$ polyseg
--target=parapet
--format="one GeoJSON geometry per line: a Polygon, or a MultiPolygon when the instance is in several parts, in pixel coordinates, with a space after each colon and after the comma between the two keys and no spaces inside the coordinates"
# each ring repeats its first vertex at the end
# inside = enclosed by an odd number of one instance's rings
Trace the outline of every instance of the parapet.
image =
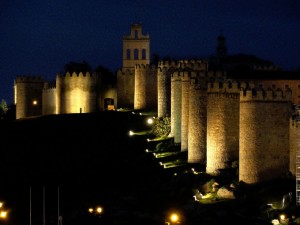
{"type": "Polygon", "coordinates": [[[44,90],[51,89],[56,89],[56,85],[55,81],[53,82],[45,82],[43,88],[44,90]]]}
{"type": "Polygon", "coordinates": [[[211,93],[240,93],[240,84],[237,82],[222,82],[216,81],[214,82],[209,82],[207,87],[207,91],[211,93]]]}
{"type": "Polygon", "coordinates": [[[80,73],[73,72],[73,73],[66,72],[68,73],[62,74],[60,74],[56,75],[62,78],[66,78],[79,77],[90,77],[97,76],[96,73],[92,74],[88,72],[84,73],[80,72],[80,73]]]}
{"type": "Polygon", "coordinates": [[[190,69],[191,69],[195,71],[207,71],[208,66],[208,62],[207,61],[199,60],[179,60],[178,62],[178,66],[183,69],[187,68],[190,69]]]}
{"type": "Polygon", "coordinates": [[[17,76],[15,80],[15,83],[35,83],[35,82],[37,83],[44,82],[44,79],[40,76],[17,76]]]}
{"type": "Polygon", "coordinates": [[[291,89],[286,89],[288,90],[283,91],[279,88],[275,90],[269,88],[266,90],[265,90],[262,88],[258,88],[246,89],[242,88],[240,92],[240,101],[265,101],[284,102],[291,101],[291,97],[292,93],[291,89]]]}
{"type": "Polygon", "coordinates": [[[136,64],[135,67],[136,70],[156,70],[157,69],[155,65],[153,64],[136,64]]]}
{"type": "Polygon", "coordinates": [[[161,68],[161,69],[166,67],[167,68],[173,68],[171,67],[176,68],[178,67],[178,62],[176,61],[162,61],[164,60],[158,62],[158,67],[161,68]]]}
{"type": "Polygon", "coordinates": [[[122,68],[123,69],[120,69],[117,71],[117,75],[125,75],[123,76],[128,75],[134,75],[134,69],[122,68]]]}
{"type": "Polygon", "coordinates": [[[193,73],[194,75],[192,76],[195,76],[195,72],[193,71],[177,70],[175,70],[171,75],[171,79],[175,81],[176,80],[189,80],[192,75],[193,73]]]}

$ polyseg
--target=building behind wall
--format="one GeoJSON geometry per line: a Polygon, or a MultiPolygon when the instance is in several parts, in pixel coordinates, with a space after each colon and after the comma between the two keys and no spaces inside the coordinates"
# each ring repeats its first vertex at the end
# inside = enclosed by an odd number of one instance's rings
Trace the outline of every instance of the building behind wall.
{"type": "MultiPolygon", "coordinates": [[[[135,108],[140,109],[145,107],[141,101],[146,101],[142,98],[140,98],[146,90],[146,86],[144,85],[149,85],[146,79],[149,81],[151,74],[150,70],[138,71],[138,75],[136,78],[136,65],[139,68],[144,68],[150,65],[150,36],[142,33],[142,24],[132,24],[130,30],[130,35],[123,35],[123,45],[122,64],[122,68],[117,71],[117,88],[118,108],[128,108],[133,109],[135,108]],[[135,82],[138,82],[137,86],[135,86],[135,82]]],[[[156,78],[156,74],[151,77],[156,78]]]]}

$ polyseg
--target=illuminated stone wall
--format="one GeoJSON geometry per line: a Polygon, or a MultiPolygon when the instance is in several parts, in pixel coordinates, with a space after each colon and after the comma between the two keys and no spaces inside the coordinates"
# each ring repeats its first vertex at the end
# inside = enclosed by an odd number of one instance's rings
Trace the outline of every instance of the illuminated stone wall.
{"type": "Polygon", "coordinates": [[[285,174],[289,171],[289,123],[291,104],[290,106],[291,93],[290,91],[284,92],[280,90],[274,91],[270,89],[266,91],[261,89],[247,89],[240,92],[240,133],[239,166],[239,180],[249,184],[252,184],[267,181],[278,178],[285,174]]]}
{"type": "Polygon", "coordinates": [[[59,104],[58,109],[58,114],[79,113],[85,113],[96,112],[97,106],[99,109],[99,102],[97,105],[97,96],[99,89],[99,84],[100,82],[98,74],[93,74],[87,73],[85,74],[81,73],[77,74],[75,73],[71,74],[67,73],[64,75],[57,75],[56,84],[56,89],[60,91],[57,92],[57,99],[59,99],[58,104],[59,104]]]}
{"type": "Polygon", "coordinates": [[[181,86],[182,84],[181,91],[182,96],[181,99],[182,103],[181,110],[181,151],[187,151],[188,149],[188,132],[189,112],[189,96],[190,84],[190,80],[191,72],[185,71],[183,73],[182,71],[181,82],[181,86]]]}
{"type": "Polygon", "coordinates": [[[182,88],[181,81],[181,72],[177,70],[178,71],[173,72],[171,76],[171,132],[170,136],[174,137],[174,143],[177,144],[181,143],[181,105],[182,107],[181,100],[182,95],[181,92],[181,86],[182,88]]]}
{"type": "Polygon", "coordinates": [[[49,86],[48,83],[45,83],[42,94],[42,100],[43,104],[42,109],[42,113],[43,115],[56,114],[56,87],[54,86],[49,86]]]}
{"type": "Polygon", "coordinates": [[[15,98],[14,96],[16,107],[16,119],[25,118],[33,116],[38,116],[42,115],[42,92],[44,84],[44,80],[40,77],[30,76],[20,76],[15,79],[14,84],[14,89],[15,98]]]}
{"type": "Polygon", "coordinates": [[[134,110],[158,109],[157,108],[157,68],[153,65],[136,65],[135,70],[135,79],[134,86],[135,84],[134,93],[134,110]]]}
{"type": "Polygon", "coordinates": [[[239,94],[239,88],[237,83],[218,82],[208,83],[207,104],[207,159],[206,172],[210,174],[219,174],[220,170],[223,169],[230,168],[233,161],[238,160],[239,148],[239,107],[240,103],[239,94]]]}
{"type": "Polygon", "coordinates": [[[120,108],[128,108],[133,109],[134,105],[134,86],[135,88],[134,82],[135,78],[134,73],[134,69],[121,69],[123,70],[118,70],[117,75],[117,96],[118,102],[117,107],[120,108]]]}
{"type": "Polygon", "coordinates": [[[189,93],[189,110],[188,133],[188,163],[204,163],[206,160],[206,145],[207,123],[207,84],[205,74],[199,74],[195,73],[195,74],[191,76],[191,81],[189,93]]]}
{"type": "Polygon", "coordinates": [[[299,113],[298,115],[292,118],[290,118],[290,134],[289,138],[290,150],[290,159],[289,170],[295,177],[296,173],[296,154],[298,150],[298,155],[300,155],[300,126],[299,113]]]}
{"type": "Polygon", "coordinates": [[[171,74],[177,67],[177,63],[174,61],[169,61],[171,62],[165,61],[160,61],[158,65],[157,76],[157,84],[158,98],[157,107],[158,117],[161,117],[170,116],[171,94],[171,74]]]}

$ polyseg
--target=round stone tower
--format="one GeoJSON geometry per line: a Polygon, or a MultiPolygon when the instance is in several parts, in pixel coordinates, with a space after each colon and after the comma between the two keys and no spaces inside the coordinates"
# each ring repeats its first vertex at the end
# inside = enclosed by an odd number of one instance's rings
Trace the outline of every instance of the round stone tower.
{"type": "Polygon", "coordinates": [[[99,104],[100,100],[98,95],[99,87],[100,80],[98,74],[90,74],[88,71],[86,74],[80,73],[79,74],[73,73],[74,74],[67,73],[64,75],[57,75],[56,81],[57,97],[56,95],[57,101],[57,114],[80,113],[85,113],[96,112],[97,108],[99,108],[99,104]]]}
{"type": "Polygon", "coordinates": [[[180,144],[181,142],[181,105],[182,107],[181,100],[182,95],[181,92],[181,86],[182,88],[181,81],[182,71],[176,70],[171,75],[171,131],[170,136],[174,137],[174,143],[176,144],[180,144]]]}
{"type": "Polygon", "coordinates": [[[245,90],[241,90],[240,97],[240,133],[239,166],[239,180],[249,184],[253,184],[267,181],[278,178],[289,171],[289,122],[291,105],[290,101],[291,97],[291,91],[289,90],[284,92],[279,89],[275,91],[271,89],[265,91],[262,89],[247,89],[245,90]]]}
{"type": "Polygon", "coordinates": [[[17,76],[14,82],[14,92],[15,96],[14,96],[16,107],[16,119],[24,118],[34,116],[38,116],[42,115],[42,104],[43,106],[42,97],[42,93],[44,84],[44,80],[41,77],[37,76],[17,76]]]}
{"type": "Polygon", "coordinates": [[[155,66],[147,64],[148,65],[136,65],[135,70],[135,80],[134,84],[135,88],[134,93],[134,110],[157,109],[157,70],[155,66]]]}
{"type": "Polygon", "coordinates": [[[207,83],[206,78],[204,73],[192,73],[191,77],[191,81],[189,93],[189,110],[188,133],[188,163],[204,163],[206,160],[206,145],[207,123],[207,83]]]}
{"type": "Polygon", "coordinates": [[[296,165],[297,155],[300,155],[300,118],[298,106],[297,107],[294,111],[294,113],[293,115],[290,119],[289,144],[290,142],[290,159],[289,170],[291,173],[291,174],[295,176],[296,174],[296,165]]]}
{"type": "Polygon", "coordinates": [[[47,115],[56,114],[56,89],[55,84],[46,82],[48,83],[43,84],[45,85],[44,86],[42,94],[43,104],[42,109],[42,113],[43,115],[47,115]]]}
{"type": "Polygon", "coordinates": [[[222,169],[230,168],[232,162],[238,160],[239,148],[239,99],[240,92],[238,83],[234,82],[233,83],[225,82],[208,83],[207,100],[207,161],[206,172],[210,174],[219,174],[222,169]]]}
{"type": "Polygon", "coordinates": [[[182,72],[181,81],[181,104],[182,102],[181,111],[181,151],[187,151],[188,149],[188,133],[189,113],[189,99],[190,81],[191,71],[184,71],[182,72]]]}
{"type": "Polygon", "coordinates": [[[171,62],[165,61],[161,61],[158,63],[157,78],[157,87],[158,99],[158,103],[157,107],[158,117],[161,117],[170,116],[171,92],[171,74],[177,67],[177,63],[174,61],[169,61],[171,62]]]}

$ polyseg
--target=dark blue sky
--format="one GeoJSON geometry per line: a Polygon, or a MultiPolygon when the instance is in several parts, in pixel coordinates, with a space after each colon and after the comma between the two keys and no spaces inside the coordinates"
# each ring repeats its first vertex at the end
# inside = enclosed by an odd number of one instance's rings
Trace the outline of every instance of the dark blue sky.
{"type": "Polygon", "coordinates": [[[243,53],[256,55],[260,58],[269,60],[280,67],[287,70],[293,70],[300,67],[300,0],[253,0],[249,1],[241,0],[187,0],[183,1],[165,0],[139,0],[135,1],[125,0],[113,0],[107,1],[91,0],[0,0],[0,100],[5,99],[8,104],[13,103],[13,83],[16,76],[23,75],[39,75],[48,80],[54,80],[57,73],[63,70],[64,65],[71,61],[79,62],[86,61],[94,68],[100,64],[114,71],[121,67],[122,61],[122,36],[129,33],[131,24],[135,22],[142,22],[144,34],[149,33],[151,40],[151,54],[156,53],[162,57],[167,56],[182,58],[193,56],[209,56],[215,53],[217,36],[222,32],[226,39],[229,54],[243,53]]]}

